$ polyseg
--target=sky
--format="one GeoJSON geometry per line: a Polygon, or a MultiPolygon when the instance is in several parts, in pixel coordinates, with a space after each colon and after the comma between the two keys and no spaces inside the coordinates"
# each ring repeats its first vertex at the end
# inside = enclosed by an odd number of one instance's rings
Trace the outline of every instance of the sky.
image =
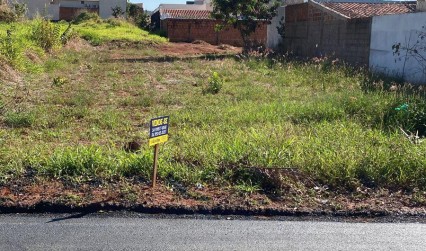
{"type": "Polygon", "coordinates": [[[144,9],[149,11],[153,11],[155,9],[161,4],[185,4],[186,2],[186,0],[132,0],[129,2],[136,3],[143,3],[144,5],[144,9]]]}

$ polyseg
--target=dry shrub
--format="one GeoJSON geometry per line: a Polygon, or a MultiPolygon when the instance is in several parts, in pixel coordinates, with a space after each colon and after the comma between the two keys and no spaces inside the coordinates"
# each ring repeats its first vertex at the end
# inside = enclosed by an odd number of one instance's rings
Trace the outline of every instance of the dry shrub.
{"type": "Polygon", "coordinates": [[[11,10],[7,4],[0,4],[0,22],[8,22],[6,23],[12,22],[17,20],[17,16],[12,9],[11,10]]]}
{"type": "Polygon", "coordinates": [[[64,48],[79,52],[84,50],[86,49],[90,49],[94,50],[95,48],[87,41],[78,37],[73,37],[72,39],[68,41],[64,47],[64,48]]]}
{"type": "Polygon", "coordinates": [[[0,58],[0,82],[4,82],[3,81],[7,82],[11,82],[18,83],[22,82],[22,77],[13,67],[8,64],[6,60],[1,57],[0,58]]]}

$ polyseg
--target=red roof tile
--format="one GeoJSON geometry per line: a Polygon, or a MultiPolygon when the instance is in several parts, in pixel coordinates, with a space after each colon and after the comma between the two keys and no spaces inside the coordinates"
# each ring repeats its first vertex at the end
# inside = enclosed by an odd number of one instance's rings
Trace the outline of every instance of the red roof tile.
{"type": "Polygon", "coordinates": [[[212,19],[211,14],[211,12],[207,10],[189,10],[169,9],[162,9],[161,11],[160,9],[161,19],[212,19]]]}
{"type": "Polygon", "coordinates": [[[324,2],[320,2],[320,4],[334,11],[350,18],[362,18],[392,14],[399,14],[410,13],[415,12],[416,4],[398,3],[342,3],[324,2]]]}

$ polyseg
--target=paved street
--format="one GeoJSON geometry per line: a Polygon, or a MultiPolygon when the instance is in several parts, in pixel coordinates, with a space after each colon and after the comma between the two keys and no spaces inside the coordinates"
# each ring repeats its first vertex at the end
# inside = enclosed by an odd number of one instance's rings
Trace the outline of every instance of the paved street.
{"type": "Polygon", "coordinates": [[[34,216],[0,215],[0,249],[5,251],[12,250],[425,250],[426,244],[426,224],[410,223],[344,223],[338,222],[282,221],[236,220],[182,219],[161,219],[149,217],[85,217],[79,218],[52,216],[34,216]]]}

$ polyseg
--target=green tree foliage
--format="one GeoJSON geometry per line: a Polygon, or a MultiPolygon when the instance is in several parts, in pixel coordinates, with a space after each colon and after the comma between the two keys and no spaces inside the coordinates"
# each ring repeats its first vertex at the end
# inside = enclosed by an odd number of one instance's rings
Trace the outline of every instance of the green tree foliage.
{"type": "Polygon", "coordinates": [[[144,29],[148,27],[150,23],[150,16],[146,13],[144,12],[143,8],[135,4],[129,3],[127,3],[127,15],[128,19],[135,23],[139,27],[144,29]]]}
{"type": "Polygon", "coordinates": [[[112,12],[112,16],[115,18],[118,18],[125,14],[125,13],[121,7],[120,6],[116,6],[112,8],[111,7],[112,12]]]}
{"type": "Polygon", "coordinates": [[[276,0],[213,0],[213,11],[212,16],[217,19],[224,20],[226,24],[232,25],[240,31],[245,47],[249,46],[249,36],[254,32],[259,25],[259,21],[265,21],[270,22],[272,18],[276,15],[276,10],[279,4],[276,0]]]}

